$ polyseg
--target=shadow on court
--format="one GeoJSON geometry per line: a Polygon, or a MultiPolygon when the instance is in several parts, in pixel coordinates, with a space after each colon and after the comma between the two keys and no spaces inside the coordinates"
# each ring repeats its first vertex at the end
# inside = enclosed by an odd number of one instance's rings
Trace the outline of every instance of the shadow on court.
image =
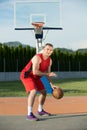
{"type": "Polygon", "coordinates": [[[40,121],[30,121],[26,120],[26,116],[0,116],[0,130],[87,130],[87,112],[85,115],[85,113],[83,114],[61,114],[53,115],[48,117],[44,116],[46,117],[40,117],[40,121]]]}

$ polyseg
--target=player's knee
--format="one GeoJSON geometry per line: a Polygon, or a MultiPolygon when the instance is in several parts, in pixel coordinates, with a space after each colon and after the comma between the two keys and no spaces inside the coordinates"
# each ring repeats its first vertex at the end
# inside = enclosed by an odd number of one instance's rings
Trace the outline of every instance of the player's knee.
{"type": "Polygon", "coordinates": [[[45,97],[47,95],[46,90],[43,90],[42,93],[45,97]]]}

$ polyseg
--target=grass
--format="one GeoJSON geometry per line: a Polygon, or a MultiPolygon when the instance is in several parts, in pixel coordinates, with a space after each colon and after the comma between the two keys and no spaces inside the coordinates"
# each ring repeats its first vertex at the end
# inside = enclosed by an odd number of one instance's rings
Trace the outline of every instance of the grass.
{"type": "Polygon", "coordinates": [[[25,88],[24,88],[22,83],[20,82],[22,81],[7,81],[5,82],[0,82],[0,97],[14,97],[18,96],[18,97],[22,96],[26,96],[25,88]]]}
{"type": "MultiPolygon", "coordinates": [[[[54,84],[61,87],[63,89],[65,97],[66,96],[87,96],[87,79],[53,79],[54,84]]],[[[22,83],[20,82],[22,81],[7,81],[5,82],[0,82],[0,97],[14,97],[27,96],[26,91],[25,93],[25,89],[22,83]]]]}
{"type": "Polygon", "coordinates": [[[55,80],[54,83],[55,81],[55,85],[58,85],[63,89],[65,97],[66,96],[87,96],[87,79],[61,79],[58,81],[55,80]]]}

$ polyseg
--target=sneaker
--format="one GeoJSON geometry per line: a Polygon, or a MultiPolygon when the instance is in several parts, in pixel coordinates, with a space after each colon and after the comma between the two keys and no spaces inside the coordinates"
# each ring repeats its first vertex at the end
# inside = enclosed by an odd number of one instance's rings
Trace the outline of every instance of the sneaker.
{"type": "Polygon", "coordinates": [[[40,112],[38,112],[38,115],[43,116],[51,116],[51,114],[43,110],[40,112]]]}
{"type": "Polygon", "coordinates": [[[27,120],[34,121],[39,121],[39,119],[32,113],[29,115],[27,115],[27,120]]]}

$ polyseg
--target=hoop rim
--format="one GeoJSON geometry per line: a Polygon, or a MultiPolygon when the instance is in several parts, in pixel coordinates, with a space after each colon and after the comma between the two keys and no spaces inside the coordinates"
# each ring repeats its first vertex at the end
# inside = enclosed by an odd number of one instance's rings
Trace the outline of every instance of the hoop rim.
{"type": "Polygon", "coordinates": [[[42,22],[32,22],[31,24],[36,27],[41,27],[46,23],[42,22]]]}

